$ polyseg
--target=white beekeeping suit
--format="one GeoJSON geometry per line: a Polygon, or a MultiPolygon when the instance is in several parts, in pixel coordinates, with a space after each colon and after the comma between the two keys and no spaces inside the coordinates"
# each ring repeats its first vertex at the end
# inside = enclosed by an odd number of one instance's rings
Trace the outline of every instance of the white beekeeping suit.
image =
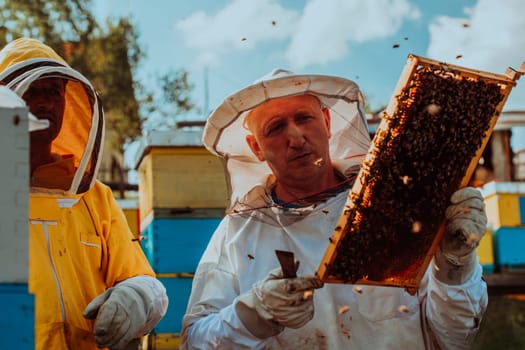
{"type": "Polygon", "coordinates": [[[248,132],[243,126],[245,116],[252,109],[272,99],[305,94],[315,95],[331,112],[330,153],[334,167],[347,178],[354,176],[369,147],[369,139],[366,122],[362,109],[364,102],[358,87],[354,82],[341,78],[317,75],[298,75],[284,70],[277,70],[252,85],[229,96],[209,117],[203,138],[205,146],[224,161],[231,202],[227,214],[218,227],[201,259],[194,279],[192,292],[183,322],[182,349],[432,349],[436,344],[447,349],[465,349],[478,331],[479,322],[487,304],[486,284],[481,277],[481,266],[475,263],[465,279],[451,286],[437,279],[433,269],[429,268],[416,295],[411,295],[403,288],[325,284],[313,294],[314,317],[297,328],[279,324],[278,317],[269,313],[257,309],[259,316],[251,322],[239,306],[249,295],[258,307],[266,297],[264,284],[279,267],[274,250],[292,251],[299,262],[297,276],[313,275],[318,268],[348,196],[348,188],[312,205],[300,207],[288,207],[277,204],[271,193],[275,178],[267,164],[258,160],[248,146],[245,139],[248,132]]]}

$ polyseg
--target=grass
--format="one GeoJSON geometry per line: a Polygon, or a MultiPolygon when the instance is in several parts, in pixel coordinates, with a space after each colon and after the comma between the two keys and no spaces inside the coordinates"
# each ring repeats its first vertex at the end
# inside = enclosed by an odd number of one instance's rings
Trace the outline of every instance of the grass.
{"type": "Polygon", "coordinates": [[[521,350],[525,349],[525,294],[507,294],[491,293],[489,289],[489,302],[487,310],[480,326],[480,331],[471,350],[521,350]]]}

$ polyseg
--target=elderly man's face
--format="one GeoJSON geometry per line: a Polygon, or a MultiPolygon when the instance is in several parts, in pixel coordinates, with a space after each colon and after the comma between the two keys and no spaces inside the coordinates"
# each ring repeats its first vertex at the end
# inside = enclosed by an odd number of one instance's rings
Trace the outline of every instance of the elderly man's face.
{"type": "Polygon", "coordinates": [[[329,157],[330,117],[327,109],[321,107],[319,100],[309,94],[271,100],[254,109],[248,117],[247,124],[253,135],[247,136],[247,141],[250,147],[259,160],[267,162],[279,181],[284,179],[302,181],[306,179],[311,180],[332,169],[329,157]]]}
{"type": "Polygon", "coordinates": [[[40,119],[45,119],[49,120],[49,128],[42,130],[31,132],[31,138],[32,142],[45,143],[49,144],[55,139],[60,131],[62,125],[65,102],[64,96],[65,94],[65,80],[58,78],[47,78],[34,81],[24,94],[23,98],[28,106],[31,113],[40,119]]]}

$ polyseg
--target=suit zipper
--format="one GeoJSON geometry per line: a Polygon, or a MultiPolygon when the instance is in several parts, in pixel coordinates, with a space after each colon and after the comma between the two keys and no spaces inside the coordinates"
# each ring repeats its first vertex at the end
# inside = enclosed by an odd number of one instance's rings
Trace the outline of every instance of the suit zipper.
{"type": "Polygon", "coordinates": [[[47,252],[50,263],[51,268],[57,289],[60,305],[61,313],[65,330],[67,334],[67,326],[66,328],[67,321],[64,303],[63,299],[61,286],[56,270],[51,252],[50,241],[48,226],[50,225],[57,226],[57,221],[51,221],[31,220],[31,224],[41,224],[43,227],[45,235],[45,239],[47,252]]]}

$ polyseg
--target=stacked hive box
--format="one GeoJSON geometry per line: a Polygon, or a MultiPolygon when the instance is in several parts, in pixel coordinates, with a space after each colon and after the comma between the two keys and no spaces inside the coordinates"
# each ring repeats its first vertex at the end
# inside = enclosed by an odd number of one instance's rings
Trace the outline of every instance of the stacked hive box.
{"type": "Polygon", "coordinates": [[[210,238],[223,215],[227,204],[227,195],[223,169],[219,159],[208,152],[201,143],[202,127],[184,129],[162,132],[153,132],[145,136],[139,149],[136,165],[139,175],[139,205],[140,231],[143,239],[142,246],[157,275],[166,287],[170,299],[168,312],[155,329],[156,334],[176,334],[180,332],[182,320],[191,289],[193,274],[210,238]]]}
{"type": "Polygon", "coordinates": [[[496,267],[502,270],[525,270],[525,252],[522,247],[525,247],[525,183],[521,182],[489,182],[483,186],[482,191],[484,195],[490,234],[485,236],[480,245],[481,250],[479,254],[480,261],[485,268],[490,268],[490,261],[496,267]],[[489,256],[489,246],[491,246],[493,255],[489,256]]]}
{"type": "Polygon", "coordinates": [[[492,233],[490,228],[488,228],[485,234],[481,240],[477,249],[478,260],[482,267],[485,274],[494,272],[496,267],[494,259],[494,251],[492,233]]]}
{"type": "Polygon", "coordinates": [[[140,235],[140,220],[139,216],[138,203],[136,199],[116,199],[125,216],[128,224],[132,233],[137,237],[140,235]]]}
{"type": "Polygon", "coordinates": [[[29,166],[28,162],[29,146],[27,111],[26,107],[17,107],[9,105],[10,97],[10,90],[0,87],[0,144],[1,156],[0,179],[2,183],[2,194],[0,198],[0,234],[3,242],[0,248],[0,296],[3,306],[2,310],[5,316],[1,318],[0,326],[4,333],[0,340],[0,349],[34,349],[34,298],[28,291],[27,281],[28,275],[28,216],[29,166]]]}

